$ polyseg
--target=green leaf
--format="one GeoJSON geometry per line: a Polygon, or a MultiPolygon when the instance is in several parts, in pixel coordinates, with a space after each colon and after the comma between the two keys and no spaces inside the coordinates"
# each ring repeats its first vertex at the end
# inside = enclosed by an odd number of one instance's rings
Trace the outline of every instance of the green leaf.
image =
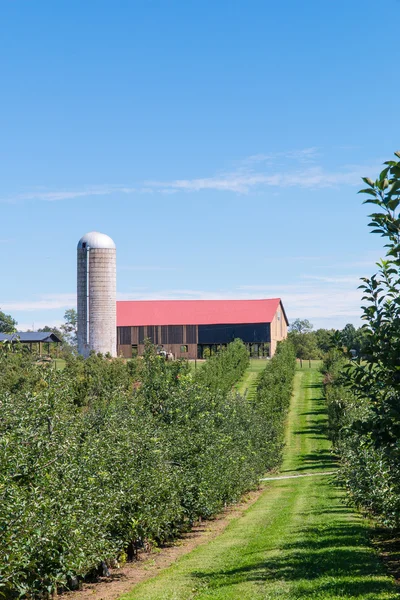
{"type": "Polygon", "coordinates": [[[372,188],[376,187],[375,186],[374,182],[369,178],[367,177],[362,177],[362,180],[368,185],[372,188]]]}
{"type": "Polygon", "coordinates": [[[379,177],[379,181],[381,182],[385,180],[389,171],[389,167],[388,167],[384,169],[383,169],[380,174],[379,177]]]}
{"type": "Polygon", "coordinates": [[[379,194],[374,190],[370,188],[366,188],[368,189],[363,189],[358,191],[358,193],[363,193],[370,194],[376,196],[379,194]]]}

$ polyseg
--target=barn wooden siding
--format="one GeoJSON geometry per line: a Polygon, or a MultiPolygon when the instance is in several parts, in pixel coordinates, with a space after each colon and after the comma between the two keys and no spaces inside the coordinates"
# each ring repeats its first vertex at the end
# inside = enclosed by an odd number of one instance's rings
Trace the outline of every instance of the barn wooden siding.
{"type": "Polygon", "coordinates": [[[165,350],[172,352],[176,358],[181,357],[191,359],[197,358],[198,329],[197,325],[164,325],[162,326],[143,326],[121,327],[117,327],[117,340],[118,354],[128,358],[132,356],[132,346],[136,346],[139,355],[143,354],[144,348],[144,340],[148,339],[157,346],[163,346],[165,350]],[[182,352],[182,346],[187,346],[187,352],[182,352]]]}

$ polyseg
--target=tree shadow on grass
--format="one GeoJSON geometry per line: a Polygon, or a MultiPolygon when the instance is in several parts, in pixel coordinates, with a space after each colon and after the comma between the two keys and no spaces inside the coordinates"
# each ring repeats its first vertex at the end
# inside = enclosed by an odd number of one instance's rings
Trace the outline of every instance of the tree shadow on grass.
{"type": "Polygon", "coordinates": [[[303,389],[322,389],[323,387],[324,386],[320,383],[313,383],[309,384],[305,384],[303,387],[303,389]]]}
{"type": "Polygon", "coordinates": [[[299,465],[293,468],[280,471],[281,473],[290,472],[302,472],[325,471],[331,471],[338,467],[338,458],[328,449],[322,449],[300,456],[299,457],[299,465]]]}
{"type": "Polygon", "coordinates": [[[326,417],[327,413],[326,408],[320,408],[322,409],[318,409],[311,411],[303,412],[299,414],[302,416],[311,416],[311,415],[315,416],[320,415],[325,415],[326,417]]]}
{"type": "Polygon", "coordinates": [[[312,425],[309,426],[300,430],[296,430],[292,432],[295,435],[304,435],[311,439],[318,439],[322,438],[327,439],[327,424],[323,422],[315,422],[316,423],[314,426],[312,425]]]}
{"type": "Polygon", "coordinates": [[[390,591],[395,598],[396,588],[392,581],[382,579],[382,566],[366,543],[366,530],[356,523],[349,523],[343,520],[336,525],[319,530],[311,527],[298,531],[294,528],[291,535],[292,541],[281,545],[269,556],[268,540],[255,552],[242,555],[242,565],[236,568],[217,571],[200,571],[192,574],[209,590],[238,585],[246,582],[250,582],[266,586],[275,582],[298,582],[294,593],[296,598],[308,597],[339,598],[387,598],[390,591]],[[259,559],[264,552],[265,558],[259,559]]]}

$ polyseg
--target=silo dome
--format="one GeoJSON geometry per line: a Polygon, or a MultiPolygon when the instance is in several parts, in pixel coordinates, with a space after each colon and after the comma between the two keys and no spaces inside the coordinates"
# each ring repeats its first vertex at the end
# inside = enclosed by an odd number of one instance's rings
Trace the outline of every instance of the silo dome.
{"type": "Polygon", "coordinates": [[[110,237],[105,234],[95,231],[86,233],[79,241],[78,244],[78,249],[86,248],[87,247],[95,249],[115,249],[116,247],[114,241],[110,237]]]}

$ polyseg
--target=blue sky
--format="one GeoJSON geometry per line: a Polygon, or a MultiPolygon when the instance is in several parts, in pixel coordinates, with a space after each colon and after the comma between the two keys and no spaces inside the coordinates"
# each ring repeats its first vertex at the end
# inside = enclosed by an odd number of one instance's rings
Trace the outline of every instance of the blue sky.
{"type": "Polygon", "coordinates": [[[65,309],[76,305],[76,243],[86,231],[96,230],[109,234],[117,244],[119,298],[239,298],[282,297],[289,319],[308,318],[317,326],[341,327],[348,322],[360,324],[358,278],[374,273],[374,263],[383,255],[381,239],[368,233],[367,209],[357,194],[363,175],[376,177],[382,162],[400,147],[397,98],[400,86],[397,75],[400,1],[289,0],[282,2],[263,0],[97,0],[80,1],[0,0],[0,188],[2,275],[0,282],[0,308],[17,319],[21,329],[61,323],[65,309]]]}

